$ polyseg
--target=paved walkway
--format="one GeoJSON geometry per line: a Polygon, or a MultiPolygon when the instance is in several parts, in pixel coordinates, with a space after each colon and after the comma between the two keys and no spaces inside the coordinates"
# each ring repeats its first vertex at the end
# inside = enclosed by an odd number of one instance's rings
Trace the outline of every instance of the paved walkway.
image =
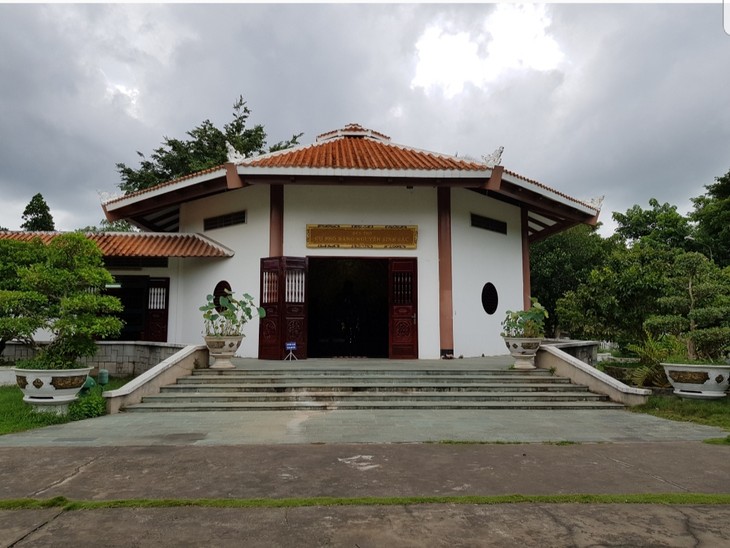
{"type": "Polygon", "coordinates": [[[460,410],[403,410],[335,411],[295,411],[124,413],[44,428],[0,437],[0,447],[53,446],[95,446],[233,445],[339,443],[383,443],[453,441],[486,442],[556,442],[695,441],[728,435],[723,429],[671,421],[623,410],[555,410],[545,411],[511,410],[464,411],[460,410]]]}
{"type": "MultiPolygon", "coordinates": [[[[121,447],[0,447],[1,470],[0,499],[67,497],[76,500],[102,501],[140,499],[288,500],[316,497],[417,497],[574,494],[691,493],[728,494],[730,447],[691,442],[635,443],[560,445],[540,444],[495,445],[491,444],[381,444],[263,445],[199,447],[186,445],[121,447]]],[[[569,503],[473,504],[463,498],[443,503],[333,506],[305,503],[300,507],[213,508],[204,507],[118,508],[72,511],[55,508],[36,510],[0,510],[0,546],[16,547],[65,546],[274,546],[396,546],[705,546],[729,546],[728,505],[675,504],[583,504],[569,503]]]]}
{"type": "MultiPolygon", "coordinates": [[[[728,435],[721,429],[668,421],[623,410],[591,411],[389,411],[242,412],[121,414],[0,437],[0,499],[67,497],[74,500],[163,499],[279,500],[284,499],[509,495],[730,493],[730,447],[704,444],[700,440],[728,435]],[[477,443],[426,443],[446,440],[477,443]]],[[[38,510],[0,510],[0,546],[274,546],[450,546],[730,546],[729,505],[675,504],[468,504],[462,499],[450,503],[331,506],[306,504],[302,507],[268,508],[110,508],[67,512],[58,507],[38,510]]]]}

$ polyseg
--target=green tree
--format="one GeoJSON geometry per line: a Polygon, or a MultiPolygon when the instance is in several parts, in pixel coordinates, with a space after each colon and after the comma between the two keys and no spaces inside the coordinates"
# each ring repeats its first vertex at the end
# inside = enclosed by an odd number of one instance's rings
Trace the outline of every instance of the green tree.
{"type": "Polygon", "coordinates": [[[703,195],[692,199],[694,205],[694,209],[690,216],[697,223],[696,250],[707,255],[721,266],[730,266],[730,171],[723,176],[715,178],[715,183],[705,186],[707,192],[703,195]]]}
{"type": "Polygon", "coordinates": [[[113,282],[113,276],[104,268],[101,252],[96,244],[79,233],[65,233],[52,240],[46,247],[46,260],[18,269],[22,286],[44,297],[48,303],[43,307],[44,327],[54,334],[52,342],[23,366],[42,368],[72,368],[76,366],[76,360],[80,357],[93,355],[96,351],[96,340],[116,335],[120,332],[123,322],[113,314],[123,311],[119,299],[104,294],[105,286],[113,282]]]}
{"type": "Polygon", "coordinates": [[[630,244],[640,241],[664,247],[677,248],[688,250],[692,245],[690,240],[693,230],[689,219],[678,213],[677,207],[668,203],[660,204],[654,197],[648,201],[651,208],[644,210],[637,204],[628,209],[625,213],[614,212],[612,217],[619,224],[615,232],[630,244]]]}
{"type": "Polygon", "coordinates": [[[666,273],[671,267],[676,251],[640,241],[630,247],[617,247],[609,256],[604,265],[591,271],[586,282],[559,299],[556,306],[559,325],[570,332],[571,337],[615,341],[622,346],[642,340],[644,333],[644,323],[649,316],[659,311],[657,300],[663,293],[666,273]]]}
{"type": "Polygon", "coordinates": [[[4,239],[0,240],[0,356],[5,349],[7,342],[17,340],[32,344],[32,336],[44,323],[42,311],[46,303],[45,298],[36,292],[30,291],[22,284],[19,274],[19,270],[32,264],[42,262],[45,257],[45,247],[38,238],[30,242],[23,242],[4,239]]]}
{"type": "Polygon", "coordinates": [[[530,263],[532,295],[551,313],[546,322],[546,331],[554,336],[560,335],[557,329],[556,306],[558,299],[564,296],[566,292],[576,289],[587,280],[591,271],[601,266],[615,244],[612,240],[602,238],[595,229],[586,225],[580,225],[530,245],[530,263]]]}
{"type": "MultiPolygon", "coordinates": [[[[139,169],[134,169],[123,163],[117,163],[116,166],[122,180],[118,187],[125,193],[129,193],[146,188],[202,170],[221,165],[226,162],[228,157],[226,141],[239,153],[247,157],[263,153],[266,148],[266,134],[262,125],[256,125],[251,128],[245,127],[251,112],[241,95],[233,105],[233,120],[219,129],[207,120],[185,134],[190,138],[186,140],[164,137],[162,146],[154,150],[149,159],[145,155],[138,151],[141,160],[139,169]]],[[[269,147],[269,151],[281,150],[296,145],[302,133],[293,135],[289,140],[279,142],[269,147]]]]}
{"type": "Polygon", "coordinates": [[[686,357],[693,361],[699,358],[708,359],[719,359],[730,347],[730,266],[724,272],[714,263],[702,254],[693,252],[684,252],[677,255],[666,275],[663,293],[657,300],[660,313],[649,316],[644,324],[647,331],[656,336],[671,334],[686,344],[686,357]]]}
{"type": "Polygon", "coordinates": [[[106,219],[101,219],[99,226],[91,225],[78,229],[77,232],[85,233],[90,232],[98,233],[101,232],[139,232],[139,229],[127,221],[122,219],[113,221],[109,221],[106,219]]]}
{"type": "Polygon", "coordinates": [[[27,231],[55,231],[55,225],[49,207],[46,202],[41,193],[37,193],[32,198],[26,207],[22,215],[23,222],[20,227],[27,231]]]}

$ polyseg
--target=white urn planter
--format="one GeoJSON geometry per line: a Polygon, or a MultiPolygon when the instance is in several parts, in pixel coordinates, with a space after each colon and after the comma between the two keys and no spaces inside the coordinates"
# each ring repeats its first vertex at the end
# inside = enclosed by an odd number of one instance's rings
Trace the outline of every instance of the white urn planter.
{"type": "Polygon", "coordinates": [[[728,389],[730,376],[730,365],[694,364],[681,364],[661,363],[667,376],[674,389],[674,393],[683,398],[706,399],[719,399],[725,397],[728,389]]]}
{"type": "Polygon", "coordinates": [[[543,338],[503,337],[507,348],[513,358],[515,358],[514,369],[531,370],[536,368],[534,360],[543,338]]]}
{"type": "Polygon", "coordinates": [[[205,336],[204,339],[208,348],[210,355],[215,361],[210,365],[210,369],[234,369],[235,365],[230,361],[235,355],[243,340],[243,335],[235,336],[205,336]]]}
{"type": "Polygon", "coordinates": [[[68,405],[76,399],[85,382],[92,367],[52,370],[48,370],[13,368],[16,378],[16,382],[24,394],[23,401],[33,406],[37,411],[64,414],[68,412],[68,405]]]}

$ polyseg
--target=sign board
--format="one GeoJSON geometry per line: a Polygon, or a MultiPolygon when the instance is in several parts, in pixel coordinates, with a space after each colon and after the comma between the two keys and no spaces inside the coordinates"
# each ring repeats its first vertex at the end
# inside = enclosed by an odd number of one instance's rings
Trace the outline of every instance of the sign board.
{"type": "Polygon", "coordinates": [[[293,351],[297,349],[297,343],[295,342],[286,342],[285,345],[285,350],[289,351],[293,351]]]}
{"type": "Polygon", "coordinates": [[[306,231],[306,242],[307,248],[348,248],[371,249],[417,249],[418,227],[414,225],[350,225],[340,224],[314,225],[308,224],[306,231]]]}

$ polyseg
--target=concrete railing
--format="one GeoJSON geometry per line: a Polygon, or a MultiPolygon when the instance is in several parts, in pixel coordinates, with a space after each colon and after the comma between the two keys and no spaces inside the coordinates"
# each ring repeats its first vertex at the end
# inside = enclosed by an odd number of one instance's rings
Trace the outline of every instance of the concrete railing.
{"type": "Polygon", "coordinates": [[[634,406],[646,403],[651,392],[645,389],[630,387],[554,346],[553,345],[540,346],[536,359],[536,366],[543,369],[553,369],[557,375],[570,378],[574,383],[586,385],[590,391],[606,395],[613,401],[622,403],[628,406],[634,406]]]}
{"type": "Polygon", "coordinates": [[[549,345],[561,349],[566,353],[590,365],[595,365],[598,361],[598,350],[600,343],[596,341],[589,341],[565,339],[544,339],[541,344],[543,346],[549,345]]]}
{"type": "MultiPolygon", "coordinates": [[[[119,377],[138,376],[174,354],[185,348],[185,344],[139,341],[97,341],[97,350],[94,356],[78,359],[80,366],[94,368],[91,375],[96,376],[98,369],[106,369],[112,377],[119,377]]],[[[11,362],[30,358],[35,355],[35,349],[22,343],[14,342],[9,342],[2,357],[11,362]]],[[[49,342],[36,342],[39,347],[45,346],[49,342]]]]}
{"type": "Polygon", "coordinates": [[[207,347],[203,345],[191,345],[185,347],[175,354],[169,357],[123,386],[116,390],[104,392],[103,395],[106,399],[107,414],[117,413],[125,407],[141,402],[144,396],[158,394],[161,386],[175,383],[178,378],[190,375],[193,369],[207,367],[209,358],[207,347]]]}

